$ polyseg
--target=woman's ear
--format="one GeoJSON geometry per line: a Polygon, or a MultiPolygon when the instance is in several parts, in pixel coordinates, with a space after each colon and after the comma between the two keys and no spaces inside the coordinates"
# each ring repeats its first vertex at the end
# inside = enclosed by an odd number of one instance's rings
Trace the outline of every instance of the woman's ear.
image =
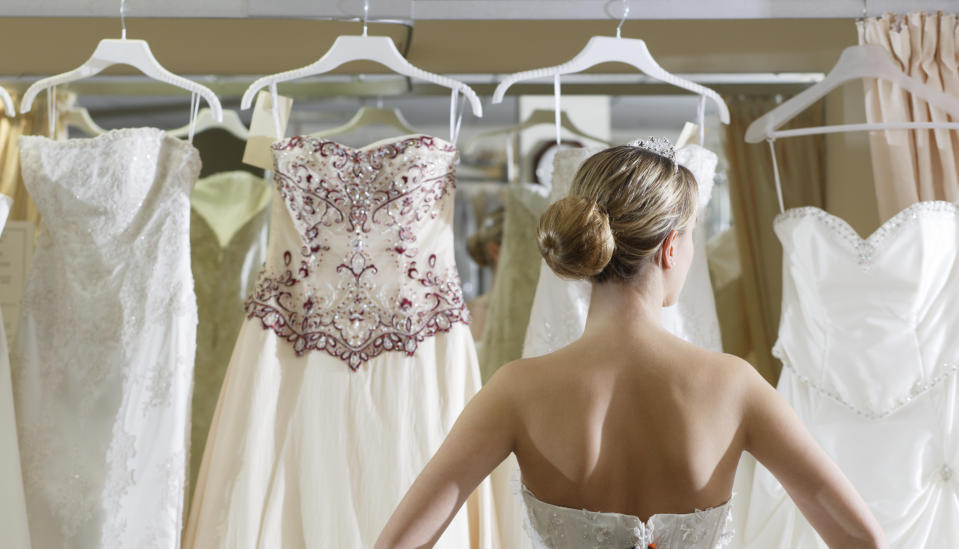
{"type": "Polygon", "coordinates": [[[672,267],[675,263],[676,245],[676,240],[678,236],[678,232],[674,230],[667,235],[662,244],[659,251],[661,268],[668,269],[672,267]]]}

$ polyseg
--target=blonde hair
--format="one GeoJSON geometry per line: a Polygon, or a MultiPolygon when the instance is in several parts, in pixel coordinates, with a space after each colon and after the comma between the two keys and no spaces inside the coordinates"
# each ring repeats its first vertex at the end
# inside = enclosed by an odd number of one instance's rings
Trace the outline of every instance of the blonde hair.
{"type": "Polygon", "coordinates": [[[630,280],[637,272],[641,264],[654,254],[671,232],[686,229],[695,217],[698,199],[697,181],[688,169],[663,156],[632,145],[624,145],[603,150],[588,158],[577,171],[567,197],[552,204],[540,218],[537,233],[539,248],[548,265],[561,277],[576,279],[591,279],[595,282],[630,280]]]}

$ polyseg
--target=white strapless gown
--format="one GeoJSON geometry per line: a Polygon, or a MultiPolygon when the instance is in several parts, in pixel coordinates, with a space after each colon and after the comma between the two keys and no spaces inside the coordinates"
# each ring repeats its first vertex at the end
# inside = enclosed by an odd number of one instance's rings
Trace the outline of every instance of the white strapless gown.
{"type": "MultiPolygon", "coordinates": [[[[945,202],[921,202],[908,207],[864,240],[844,221],[817,208],[794,208],[775,218],[775,229],[784,250],[782,318],[774,353],[784,364],[777,391],[793,406],[822,447],[834,459],[871,508],[894,549],[959,547],[959,378],[959,211],[959,206],[945,202]]],[[[746,505],[737,506],[736,517],[744,547],[752,549],[821,549],[827,548],[771,474],[759,465],[752,474],[737,475],[737,491],[746,505]]]]}
{"type": "Polygon", "coordinates": [[[176,549],[180,544],[189,430],[189,408],[195,350],[197,313],[190,263],[189,224],[191,190],[201,167],[197,149],[154,128],[111,130],[96,138],[55,141],[39,136],[23,136],[19,141],[24,184],[38,207],[44,223],[24,295],[14,364],[17,414],[32,548],[176,549]]]}
{"type": "Polygon", "coordinates": [[[597,512],[554,505],[541,501],[524,486],[521,492],[527,509],[530,531],[534,549],[650,549],[720,549],[727,546],[732,538],[731,501],[715,507],[683,514],[655,514],[643,523],[637,516],[606,512],[597,512]]]}
{"type": "MultiPolygon", "coordinates": [[[[441,443],[469,399],[480,389],[480,373],[454,259],[452,226],[456,148],[427,135],[388,139],[356,150],[321,138],[295,137],[274,143],[275,186],[266,264],[246,305],[247,318],[243,322],[224,381],[206,444],[184,542],[186,549],[371,548],[393,510],[441,443]]],[[[435,546],[444,549],[491,548],[493,523],[488,482],[482,483],[435,546]]]]}

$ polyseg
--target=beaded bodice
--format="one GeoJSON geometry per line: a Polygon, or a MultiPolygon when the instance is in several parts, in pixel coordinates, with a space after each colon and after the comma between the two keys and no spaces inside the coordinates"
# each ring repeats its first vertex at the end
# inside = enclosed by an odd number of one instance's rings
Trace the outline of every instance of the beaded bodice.
{"type": "Polygon", "coordinates": [[[454,262],[452,230],[455,146],[429,136],[412,136],[380,142],[356,150],[327,140],[305,137],[292,137],[274,144],[276,194],[267,263],[246,306],[247,314],[291,343],[297,354],[320,350],[343,360],[354,370],[383,351],[399,351],[413,356],[419,343],[459,322],[469,323],[454,262]]]}
{"type": "Polygon", "coordinates": [[[818,208],[808,207],[789,210],[775,218],[775,229],[784,249],[783,304],[779,337],[773,353],[804,382],[864,416],[872,418],[887,416],[959,370],[959,346],[954,339],[959,327],[955,311],[959,310],[959,205],[946,202],[923,202],[914,204],[890,219],[866,239],[862,239],[846,222],[818,208]]]}
{"type": "Polygon", "coordinates": [[[541,501],[524,486],[521,490],[529,521],[529,526],[535,549],[578,549],[587,547],[594,549],[719,549],[728,545],[732,539],[733,533],[731,510],[731,501],[715,507],[683,514],[655,514],[644,522],[635,516],[608,512],[597,512],[554,505],[541,501]]]}

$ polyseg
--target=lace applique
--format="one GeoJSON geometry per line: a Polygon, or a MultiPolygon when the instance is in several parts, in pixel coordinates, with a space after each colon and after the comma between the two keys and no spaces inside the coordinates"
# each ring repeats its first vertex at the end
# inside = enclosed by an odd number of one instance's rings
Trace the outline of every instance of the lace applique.
{"type": "Polygon", "coordinates": [[[540,500],[527,489],[523,488],[523,497],[527,512],[527,528],[530,532],[536,549],[571,549],[585,547],[599,549],[646,548],[654,546],[659,549],[719,549],[729,544],[734,534],[732,518],[732,499],[719,506],[684,514],[654,514],[645,523],[635,516],[608,512],[596,512],[553,505],[540,500]]]}
{"type": "Polygon", "coordinates": [[[424,135],[369,149],[353,149],[328,141],[297,136],[273,146],[276,159],[275,183],[300,238],[299,250],[283,250],[281,263],[269,261],[246,305],[247,317],[260,319],[263,325],[291,343],[297,355],[319,349],[343,360],[354,370],[383,351],[400,351],[412,356],[423,339],[449,330],[455,322],[470,322],[454,263],[433,241],[418,243],[418,234],[430,234],[422,226],[436,219],[455,185],[453,174],[454,147],[424,135]]]}
{"type": "MultiPolygon", "coordinates": [[[[110,480],[105,483],[104,505],[108,509],[120,509],[122,505],[122,500],[136,481],[136,473],[130,462],[136,457],[136,437],[123,429],[120,421],[114,426],[113,442],[106,456],[107,469],[106,474],[110,480]]],[[[104,540],[121,540],[127,528],[126,515],[121,513],[110,513],[105,517],[104,534],[104,540]]]]}

